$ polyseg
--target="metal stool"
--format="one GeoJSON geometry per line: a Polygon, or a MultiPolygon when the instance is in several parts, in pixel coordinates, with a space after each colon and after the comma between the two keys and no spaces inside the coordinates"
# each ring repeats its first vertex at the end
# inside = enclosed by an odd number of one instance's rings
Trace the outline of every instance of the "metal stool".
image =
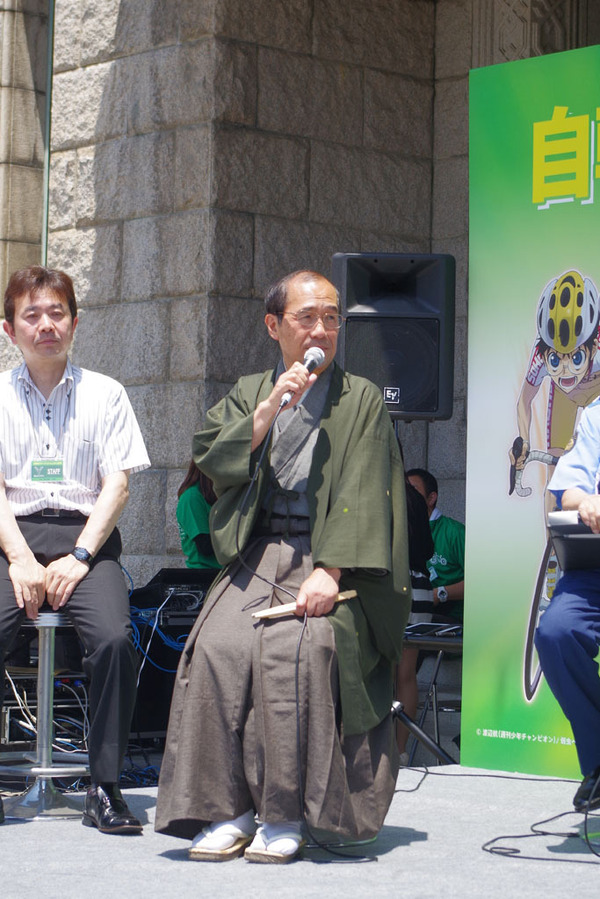
{"type": "Polygon", "coordinates": [[[53,752],[53,708],[55,633],[57,627],[72,626],[66,615],[59,612],[40,612],[35,622],[26,618],[22,626],[38,628],[39,650],[37,692],[37,734],[35,760],[26,754],[20,754],[25,763],[12,765],[0,765],[0,774],[6,773],[35,776],[36,780],[24,793],[4,801],[5,817],[21,819],[46,819],[69,818],[81,816],[83,807],[83,796],[73,797],[61,793],[54,785],[53,778],[76,778],[90,773],[85,753],[75,754],[80,764],[72,764],[74,753],[53,752]]]}

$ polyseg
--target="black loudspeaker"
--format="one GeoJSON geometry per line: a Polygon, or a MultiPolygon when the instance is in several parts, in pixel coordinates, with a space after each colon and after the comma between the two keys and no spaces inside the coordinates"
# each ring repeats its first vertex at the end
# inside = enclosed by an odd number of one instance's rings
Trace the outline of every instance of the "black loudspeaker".
{"type": "Polygon", "coordinates": [[[450,255],[338,253],[332,258],[332,279],[340,294],[342,314],[345,318],[338,345],[338,360],[347,371],[367,378],[380,387],[392,419],[411,420],[440,420],[451,418],[453,401],[455,285],[455,259],[450,255]]]}

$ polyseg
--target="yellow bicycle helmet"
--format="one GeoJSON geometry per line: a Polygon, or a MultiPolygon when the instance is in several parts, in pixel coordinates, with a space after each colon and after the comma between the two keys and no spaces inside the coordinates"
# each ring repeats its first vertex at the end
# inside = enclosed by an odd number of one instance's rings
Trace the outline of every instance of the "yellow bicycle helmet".
{"type": "Polygon", "coordinates": [[[597,331],[599,318],[599,304],[598,291],[589,277],[584,279],[580,273],[574,270],[562,274],[558,279],[550,281],[541,295],[537,312],[538,333],[543,341],[557,352],[564,354],[570,353],[583,344],[597,331]]]}

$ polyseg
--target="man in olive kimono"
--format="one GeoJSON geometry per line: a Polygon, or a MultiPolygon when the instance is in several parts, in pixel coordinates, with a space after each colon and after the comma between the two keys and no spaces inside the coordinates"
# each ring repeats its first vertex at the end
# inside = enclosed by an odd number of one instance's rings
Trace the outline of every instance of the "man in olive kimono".
{"type": "Polygon", "coordinates": [[[158,795],[156,830],[191,839],[190,857],[201,860],[223,860],[242,855],[254,862],[286,862],[298,855],[304,832],[352,840],[370,839],[379,832],[393,795],[397,764],[391,708],[394,664],[398,660],[411,599],[406,540],[406,516],[403,471],[393,427],[377,386],[342,371],[334,362],[341,319],[337,291],[326,278],[304,270],[283,278],[267,292],[265,322],[269,335],[280,344],[282,358],[276,370],[245,377],[208,414],[204,429],[195,435],[193,446],[195,464],[211,478],[218,498],[211,512],[211,535],[218,560],[225,568],[208,596],[184,650],[176,681],[158,795]],[[275,619],[255,619],[251,613],[290,601],[295,601],[295,612],[275,619]],[[321,349],[325,360],[310,375],[303,362],[307,349],[321,349]],[[356,590],[357,597],[335,603],[340,591],[356,590]]]}

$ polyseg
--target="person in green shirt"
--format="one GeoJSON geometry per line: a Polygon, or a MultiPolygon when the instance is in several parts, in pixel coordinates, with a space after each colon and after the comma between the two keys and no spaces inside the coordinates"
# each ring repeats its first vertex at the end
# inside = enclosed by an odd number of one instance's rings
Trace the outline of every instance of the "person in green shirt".
{"type": "Polygon", "coordinates": [[[216,498],[210,479],[203,474],[192,459],[185,477],[179,488],[176,515],[179,529],[182,551],[186,559],[186,568],[206,568],[217,569],[221,567],[215,557],[210,536],[209,519],[210,509],[216,498]]]}
{"type": "Polygon", "coordinates": [[[421,468],[414,468],[407,471],[407,479],[423,496],[428,507],[430,526],[434,543],[434,554],[428,564],[435,610],[435,615],[463,622],[464,598],[465,525],[449,516],[444,516],[437,507],[438,495],[438,481],[431,472],[421,468]]]}

